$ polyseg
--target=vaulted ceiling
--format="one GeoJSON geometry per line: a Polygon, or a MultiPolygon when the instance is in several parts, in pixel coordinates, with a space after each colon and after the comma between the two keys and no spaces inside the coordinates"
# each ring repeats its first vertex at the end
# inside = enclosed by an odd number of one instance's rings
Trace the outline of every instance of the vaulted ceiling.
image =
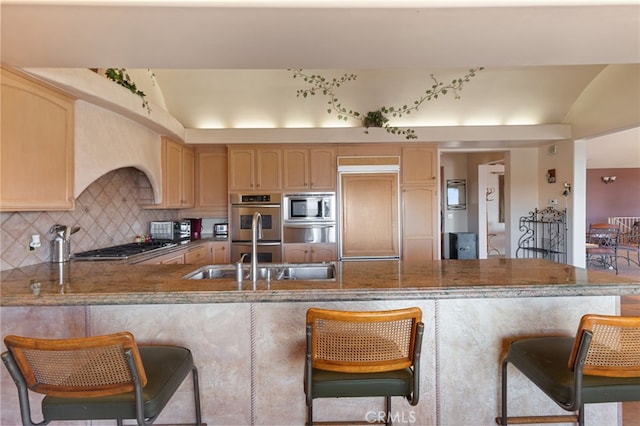
{"type": "Polygon", "coordinates": [[[320,96],[304,99],[296,97],[296,90],[307,87],[287,69],[298,68],[332,77],[354,72],[358,79],[340,88],[339,97],[347,107],[365,113],[386,104],[398,106],[411,102],[431,85],[430,73],[445,82],[462,75],[470,67],[485,67],[462,91],[457,101],[450,96],[428,103],[418,113],[393,123],[406,126],[525,125],[564,124],[577,99],[608,64],[640,64],[640,4],[635,0],[605,1],[574,0],[500,1],[427,0],[383,1],[334,0],[245,1],[79,0],[55,1],[6,0],[2,2],[2,63],[23,68],[96,68],[119,67],[153,70],[160,103],[187,129],[272,128],[305,128],[359,126],[359,122],[344,122],[327,113],[326,98],[320,96]]]}

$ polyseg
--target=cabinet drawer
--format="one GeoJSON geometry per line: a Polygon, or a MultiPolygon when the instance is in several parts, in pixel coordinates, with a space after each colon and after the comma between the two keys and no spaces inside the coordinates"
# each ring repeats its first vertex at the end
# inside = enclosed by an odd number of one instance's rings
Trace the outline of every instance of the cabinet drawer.
{"type": "Polygon", "coordinates": [[[207,246],[204,245],[190,250],[185,253],[185,264],[189,264],[208,263],[208,253],[207,246]]]}

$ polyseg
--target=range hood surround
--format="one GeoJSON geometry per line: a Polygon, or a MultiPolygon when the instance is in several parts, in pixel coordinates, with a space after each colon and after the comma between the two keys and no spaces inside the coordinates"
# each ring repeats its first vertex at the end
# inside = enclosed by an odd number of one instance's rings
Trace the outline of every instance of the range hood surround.
{"type": "Polygon", "coordinates": [[[130,120],[120,115],[84,101],[78,99],[75,110],[75,174],[74,197],[78,197],[90,184],[110,171],[126,167],[134,167],[145,173],[151,184],[155,201],[160,203],[162,195],[162,180],[161,147],[160,135],[148,128],[130,120]]]}

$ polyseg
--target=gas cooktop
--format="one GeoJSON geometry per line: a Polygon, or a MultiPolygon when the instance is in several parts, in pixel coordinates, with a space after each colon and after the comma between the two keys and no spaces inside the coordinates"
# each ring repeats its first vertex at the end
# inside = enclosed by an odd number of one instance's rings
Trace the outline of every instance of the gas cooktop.
{"type": "Polygon", "coordinates": [[[161,241],[154,241],[147,243],[131,243],[109,247],[82,252],[73,254],[73,258],[77,260],[125,260],[132,256],[160,249],[176,246],[177,244],[173,242],[161,241]]]}

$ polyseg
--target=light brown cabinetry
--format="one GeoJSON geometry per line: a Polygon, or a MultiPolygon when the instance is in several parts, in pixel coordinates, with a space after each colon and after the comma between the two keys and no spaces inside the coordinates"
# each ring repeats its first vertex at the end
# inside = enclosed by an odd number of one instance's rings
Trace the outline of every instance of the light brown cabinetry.
{"type": "Polygon", "coordinates": [[[254,192],[259,191],[278,191],[282,189],[282,149],[278,148],[246,148],[230,147],[228,152],[229,192],[248,191],[254,192]]]}
{"type": "Polygon", "coordinates": [[[0,173],[0,211],[69,210],[74,209],[74,99],[69,95],[13,70],[2,68],[0,73],[2,90],[1,100],[0,173]]]}
{"type": "Polygon", "coordinates": [[[193,148],[168,137],[162,137],[161,153],[162,163],[162,203],[144,206],[147,208],[174,208],[178,209],[191,208],[194,206],[194,186],[195,158],[193,148]]]}
{"type": "Polygon", "coordinates": [[[210,245],[211,256],[213,264],[227,264],[230,262],[229,257],[229,244],[228,240],[223,242],[211,242],[210,245]]]}
{"type": "Polygon", "coordinates": [[[317,262],[328,262],[337,260],[337,248],[336,244],[296,244],[290,244],[283,244],[283,261],[286,262],[296,263],[317,262]]]}
{"type": "Polygon", "coordinates": [[[437,149],[432,146],[412,146],[412,147],[402,147],[401,166],[401,183],[406,185],[411,184],[436,184],[437,180],[437,149]]]}
{"type": "Polygon", "coordinates": [[[284,164],[284,190],[325,190],[334,191],[336,187],[336,148],[330,147],[322,147],[306,148],[287,148],[283,150],[284,164]]]}
{"type": "Polygon", "coordinates": [[[401,176],[402,244],[402,259],[406,261],[414,261],[435,260],[438,252],[439,236],[437,217],[438,212],[437,169],[436,163],[437,149],[432,146],[412,146],[410,147],[403,147],[401,161],[401,176]]]}
{"type": "Polygon", "coordinates": [[[434,260],[436,255],[436,247],[438,243],[438,233],[434,231],[434,222],[437,215],[437,196],[435,186],[402,187],[402,208],[403,228],[402,232],[403,248],[403,260],[408,261],[434,260]]]}
{"type": "Polygon", "coordinates": [[[206,264],[211,263],[211,254],[209,248],[209,244],[203,244],[186,250],[184,254],[184,264],[206,264]]]}
{"type": "Polygon", "coordinates": [[[341,199],[342,213],[340,218],[342,226],[342,257],[399,257],[398,179],[397,173],[355,173],[341,175],[341,199]]]}
{"type": "Polygon", "coordinates": [[[228,178],[227,171],[228,169],[227,150],[225,146],[194,146],[195,156],[195,205],[193,209],[188,211],[183,212],[182,217],[197,216],[209,216],[226,217],[228,214],[228,178]]]}
{"type": "Polygon", "coordinates": [[[211,258],[210,244],[204,243],[198,244],[192,245],[169,253],[151,258],[138,263],[141,264],[154,265],[161,264],[206,264],[211,263],[212,257],[211,258]]]}
{"type": "Polygon", "coordinates": [[[138,263],[144,265],[170,264],[184,264],[185,260],[184,251],[182,250],[177,252],[172,252],[167,254],[154,257],[138,263]]]}

